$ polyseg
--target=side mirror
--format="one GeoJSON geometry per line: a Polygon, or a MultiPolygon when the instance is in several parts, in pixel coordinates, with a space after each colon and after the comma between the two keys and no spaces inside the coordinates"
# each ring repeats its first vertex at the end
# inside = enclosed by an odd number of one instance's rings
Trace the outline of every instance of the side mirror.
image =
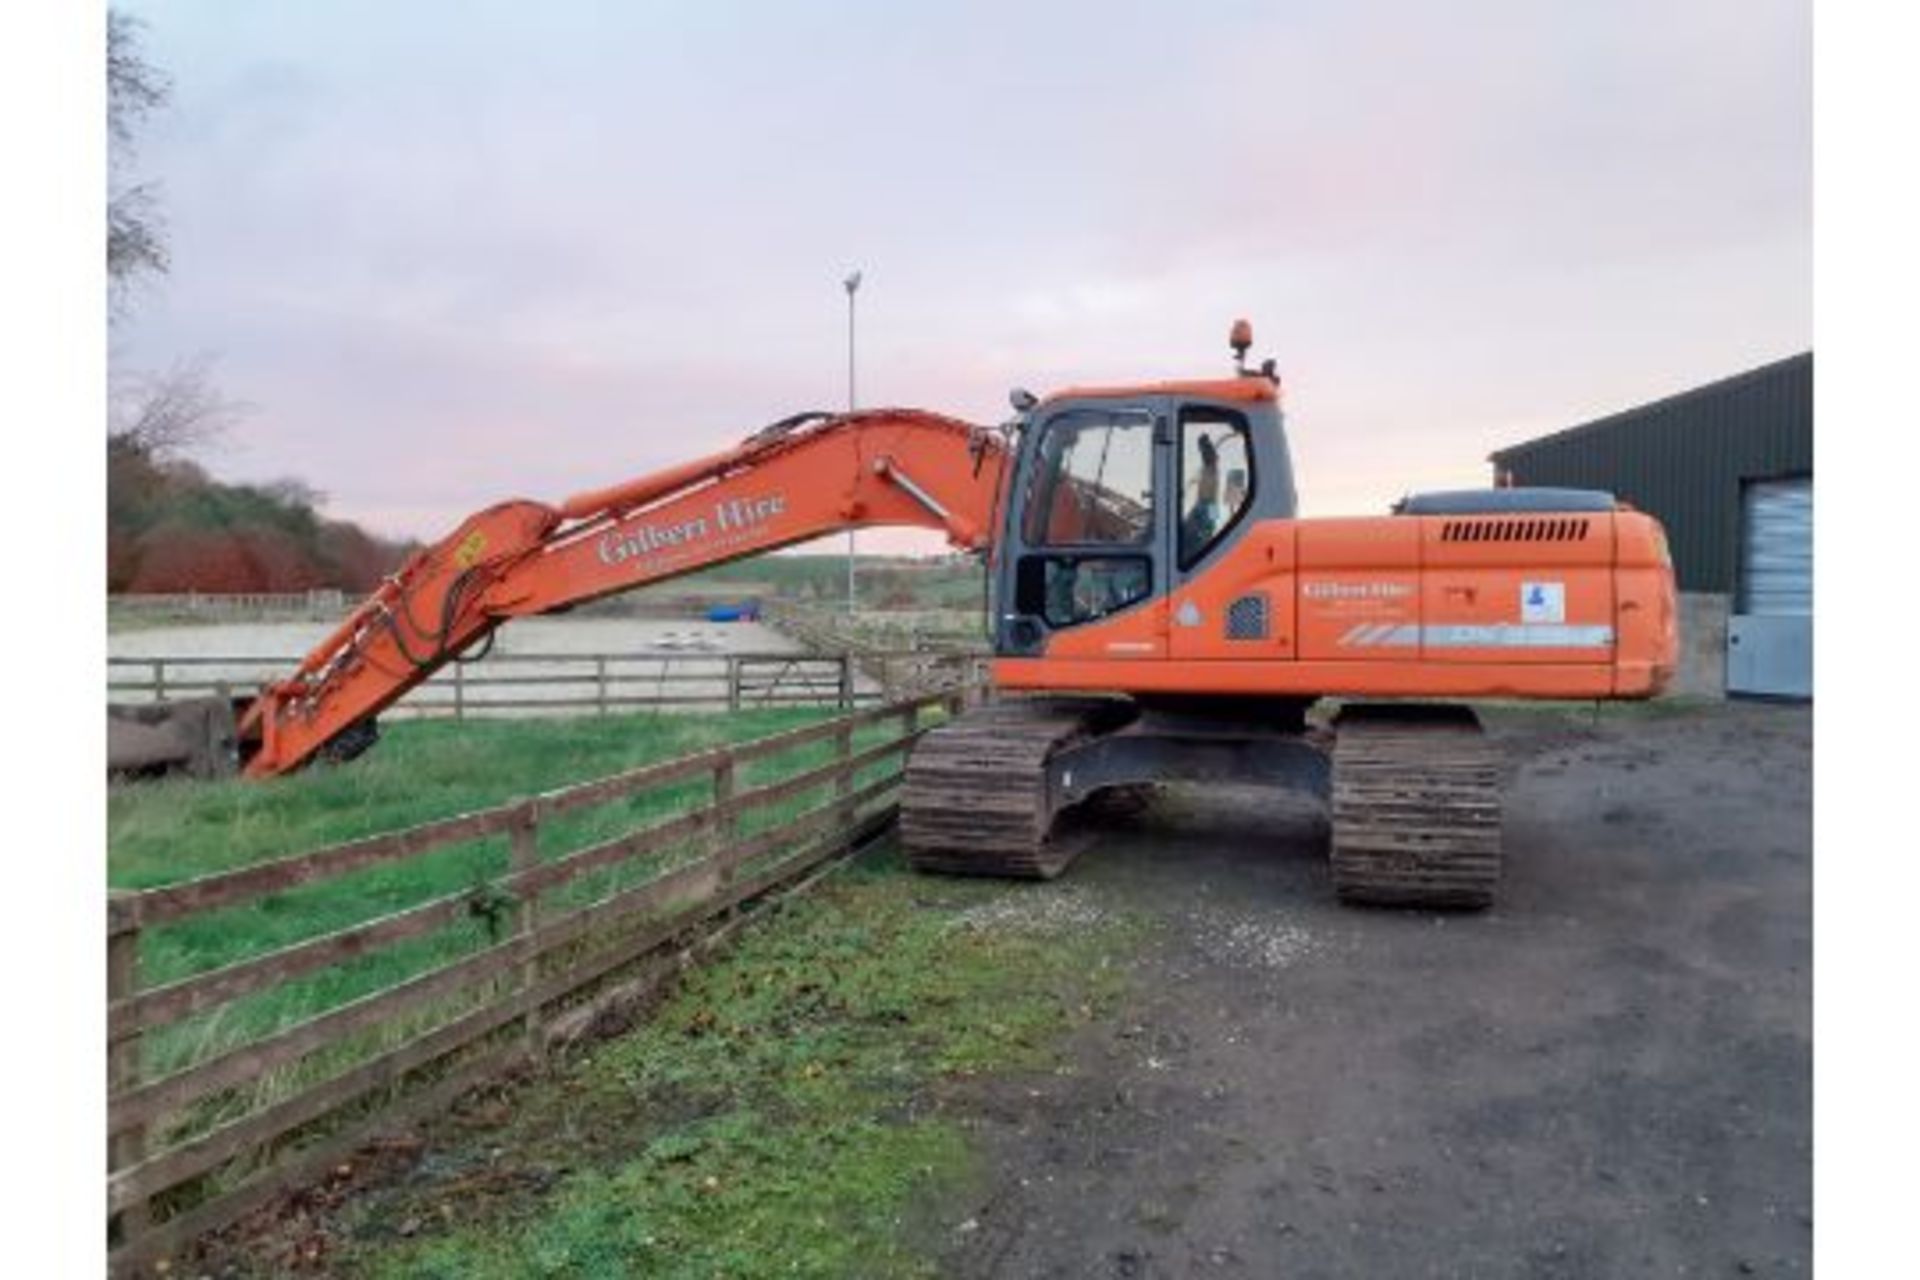
{"type": "Polygon", "coordinates": [[[1031,412],[1039,403],[1038,398],[1028,390],[1016,387],[1009,392],[1009,400],[1011,407],[1017,412],[1023,414],[1031,412]]]}

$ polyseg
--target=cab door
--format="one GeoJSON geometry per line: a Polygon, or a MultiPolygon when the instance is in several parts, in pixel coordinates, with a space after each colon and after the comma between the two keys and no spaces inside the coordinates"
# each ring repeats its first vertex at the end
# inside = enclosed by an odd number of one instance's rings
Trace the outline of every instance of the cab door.
{"type": "Polygon", "coordinates": [[[1015,495],[1008,507],[997,650],[1003,656],[1038,656],[1130,660],[1164,658],[1167,653],[1166,615],[1168,512],[1161,496],[1170,488],[1165,407],[1153,401],[1087,399],[1063,403],[1039,419],[1023,442],[1015,495]]]}
{"type": "Polygon", "coordinates": [[[1294,540],[1292,483],[1277,418],[1249,406],[1184,402],[1173,413],[1168,450],[1173,473],[1170,487],[1167,555],[1172,583],[1168,602],[1169,658],[1182,661],[1289,658],[1293,656],[1294,540]]]}

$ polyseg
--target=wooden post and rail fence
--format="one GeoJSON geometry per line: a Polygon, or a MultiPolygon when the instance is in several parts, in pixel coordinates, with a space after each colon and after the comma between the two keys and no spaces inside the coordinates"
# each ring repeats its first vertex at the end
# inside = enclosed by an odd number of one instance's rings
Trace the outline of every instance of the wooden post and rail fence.
{"type": "MultiPolygon", "coordinates": [[[[495,654],[473,663],[449,663],[386,714],[455,717],[528,714],[594,714],[671,709],[735,710],[768,707],[829,706],[850,709],[980,680],[980,658],[963,652],[857,653],[638,654],[624,653],[495,654]]],[[[109,656],[107,688],[110,702],[144,702],[232,693],[244,694],[297,668],[299,656],[109,656]]]]}
{"type": "MultiPolygon", "coordinates": [[[[317,621],[337,621],[364,597],[364,591],[349,592],[335,587],[286,592],[228,592],[110,593],[107,597],[110,618],[136,624],[147,622],[222,623],[301,619],[317,621]]],[[[758,601],[775,590],[769,583],[743,581],[703,586],[678,583],[638,589],[611,601],[602,601],[590,606],[592,616],[613,616],[664,619],[696,619],[705,617],[711,608],[758,601]]]]}
{"type": "Polygon", "coordinates": [[[861,662],[903,658],[910,655],[959,654],[985,655],[988,649],[975,614],[966,611],[940,610],[865,612],[850,616],[843,610],[800,601],[775,598],[762,605],[762,619],[772,628],[820,653],[850,652],[861,662]]]}
{"type": "Polygon", "coordinates": [[[957,711],[978,692],[973,687],[917,697],[472,812],[159,887],[112,894],[108,903],[109,1159],[107,1202],[111,1270],[130,1275],[294,1188],[322,1177],[371,1140],[447,1105],[461,1094],[576,1037],[607,1009],[658,985],[759,899],[807,880],[827,861],[850,851],[893,820],[906,756],[931,710],[957,711]],[[467,889],[154,983],[142,978],[142,964],[184,934],[233,927],[234,912],[276,912],[293,893],[462,847],[483,871],[467,889]],[[314,981],[412,943],[421,966],[384,985],[326,1003],[314,981]],[[293,996],[248,1030],[246,1003],[293,996]],[[671,815],[627,829],[626,817],[648,808],[671,815]]]}

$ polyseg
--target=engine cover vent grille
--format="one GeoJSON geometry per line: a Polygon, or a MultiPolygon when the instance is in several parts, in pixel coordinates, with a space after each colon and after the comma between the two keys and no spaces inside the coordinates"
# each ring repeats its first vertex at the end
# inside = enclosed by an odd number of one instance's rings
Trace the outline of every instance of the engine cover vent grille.
{"type": "Polygon", "coordinates": [[[1443,525],[1441,537],[1442,542],[1465,543],[1494,542],[1564,542],[1586,540],[1591,522],[1585,518],[1531,519],[1470,520],[1450,520],[1443,525]]]}
{"type": "Polygon", "coordinates": [[[1225,637],[1229,640],[1263,640],[1269,638],[1270,598],[1264,593],[1252,593],[1234,600],[1227,608],[1225,622],[1225,637]]]}

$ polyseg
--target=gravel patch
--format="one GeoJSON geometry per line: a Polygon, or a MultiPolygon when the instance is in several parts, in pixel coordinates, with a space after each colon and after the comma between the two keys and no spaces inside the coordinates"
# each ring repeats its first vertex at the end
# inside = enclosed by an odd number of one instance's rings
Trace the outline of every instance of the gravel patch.
{"type": "Polygon", "coordinates": [[[950,927],[987,932],[1022,933],[1054,933],[1097,926],[1109,918],[1109,913],[1097,903],[1089,891],[1077,885],[1020,886],[993,900],[959,913],[953,920],[950,927]]]}
{"type": "Polygon", "coordinates": [[[1200,910],[1189,915],[1191,937],[1198,949],[1214,961],[1235,967],[1271,970],[1285,969],[1318,950],[1321,942],[1306,929],[1274,917],[1273,913],[1249,914],[1230,913],[1217,910],[1200,910]]]}

